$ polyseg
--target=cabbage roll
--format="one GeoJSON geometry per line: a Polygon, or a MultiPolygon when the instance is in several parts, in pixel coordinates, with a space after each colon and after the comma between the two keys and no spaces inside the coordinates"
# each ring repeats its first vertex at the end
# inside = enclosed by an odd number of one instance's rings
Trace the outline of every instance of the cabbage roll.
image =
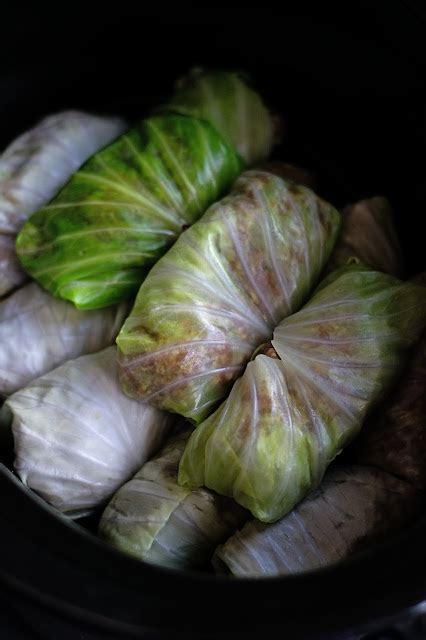
{"type": "Polygon", "coordinates": [[[241,374],[254,349],[262,342],[270,338],[273,329],[281,319],[297,310],[308,296],[332,250],[339,226],[339,212],[308,189],[265,172],[249,170],[238,179],[230,195],[211,207],[202,219],[185,232],[168,252],[153,268],[139,291],[135,305],[117,340],[119,347],[120,378],[124,391],[131,396],[184,416],[197,423],[211,413],[218,401],[228,393],[232,381],[241,374]]]}
{"type": "Polygon", "coordinates": [[[265,159],[269,156],[274,142],[274,122],[272,117],[258,93],[252,89],[244,78],[239,73],[219,70],[204,70],[197,68],[177,81],[175,93],[166,108],[177,112],[206,120],[211,123],[229,144],[235,148],[248,165],[252,165],[265,159]]]}
{"type": "Polygon", "coordinates": [[[351,460],[363,464],[373,465],[413,484],[417,489],[426,491],[426,334],[424,334],[419,344],[415,346],[413,357],[394,391],[377,410],[371,415],[351,453],[351,460]]]}
{"type": "Polygon", "coordinates": [[[317,181],[315,175],[307,169],[278,160],[272,160],[264,163],[259,167],[259,169],[279,176],[287,180],[289,180],[305,186],[315,191],[317,181]]]}
{"type": "Polygon", "coordinates": [[[397,235],[394,224],[392,207],[387,199],[383,197],[373,197],[345,207],[342,218],[342,230],[340,236],[327,267],[328,272],[347,263],[352,259],[357,259],[378,271],[382,271],[401,278],[403,274],[403,263],[402,252],[397,235]]]}
{"type": "Polygon", "coordinates": [[[293,511],[277,522],[269,525],[253,520],[248,523],[222,546],[217,549],[212,561],[218,572],[243,577],[283,575],[311,570],[326,566],[364,549],[389,533],[403,527],[424,509],[424,498],[409,484],[378,469],[360,466],[343,466],[329,470],[319,488],[299,504],[293,511]]]}
{"type": "Polygon", "coordinates": [[[21,268],[15,252],[15,236],[29,215],[48,202],[65,183],[74,172],[95,152],[110,142],[125,130],[125,122],[118,118],[109,118],[96,116],[76,111],[66,111],[45,118],[33,128],[20,136],[6,149],[0,158],[0,297],[13,288],[23,283],[27,277],[21,268]]]}
{"type": "Polygon", "coordinates": [[[12,395],[2,407],[3,421],[11,420],[16,455],[14,467],[22,482],[59,510],[71,516],[83,515],[100,506],[158,449],[171,424],[172,416],[156,409],[129,399],[120,390],[117,377],[115,347],[110,347],[97,353],[71,360],[12,395]]]}
{"type": "Polygon", "coordinates": [[[153,563],[178,568],[201,567],[209,561],[217,544],[223,541],[245,522],[248,516],[247,512],[237,505],[234,501],[204,489],[189,490],[179,486],[177,482],[178,465],[190,431],[187,427],[171,439],[154,459],[146,463],[135,476],[118,490],[105,510],[100,521],[99,534],[123,551],[153,563]]]}
{"type": "Polygon", "coordinates": [[[241,160],[207,122],[180,115],[166,115],[149,118],[88,160],[49,205],[35,212],[24,226],[17,239],[17,253],[25,269],[41,284],[54,295],[71,301],[80,309],[99,308],[120,302],[136,293],[149,268],[172,243],[185,227],[193,223],[207,207],[228,189],[242,168],[241,160]]]}
{"type": "Polygon", "coordinates": [[[270,353],[258,353],[247,366],[243,376],[235,383],[229,397],[218,410],[196,429],[189,440],[180,464],[179,483],[186,487],[205,486],[224,495],[231,496],[260,520],[273,523],[291,510],[299,501],[319,484],[329,464],[358,433],[369,409],[381,399],[402,369],[409,348],[418,338],[426,322],[426,288],[410,283],[403,283],[392,276],[356,264],[336,270],[322,282],[309,302],[297,313],[286,319],[275,329],[271,347],[276,357],[268,357],[270,353]]]}
{"type": "Polygon", "coordinates": [[[0,303],[0,397],[9,395],[68,359],[99,350],[112,344],[128,312],[128,302],[106,309],[83,312],[75,308],[71,303],[53,298],[35,283],[30,283],[15,292],[0,303]]]}

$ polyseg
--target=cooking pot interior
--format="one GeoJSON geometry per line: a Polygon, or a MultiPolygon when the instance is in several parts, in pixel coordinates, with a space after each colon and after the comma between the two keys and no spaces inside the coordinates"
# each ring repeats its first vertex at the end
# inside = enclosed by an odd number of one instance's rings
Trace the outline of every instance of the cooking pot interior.
{"type": "MultiPolygon", "coordinates": [[[[282,115],[285,121],[283,143],[274,152],[275,157],[312,169],[317,177],[319,193],[339,206],[373,195],[386,195],[394,206],[397,229],[406,256],[407,276],[424,269],[422,219],[426,206],[426,191],[423,162],[426,139],[426,112],[423,86],[426,61],[416,38],[422,31],[414,13],[402,23],[390,11],[386,19],[362,2],[344,12],[310,11],[281,11],[267,7],[239,9],[198,9],[187,4],[175,9],[127,14],[106,9],[96,20],[69,12],[54,17],[29,8],[24,25],[13,11],[3,46],[9,57],[0,66],[1,112],[0,141],[1,147],[43,115],[69,107],[139,118],[167,98],[177,77],[193,66],[236,68],[248,73],[274,112],[282,115]]],[[[410,604],[421,598],[422,579],[413,576],[420,557],[426,523],[420,521],[393,539],[338,566],[303,576],[237,584],[232,580],[167,571],[143,565],[97,542],[78,525],[66,524],[5,474],[2,478],[5,496],[0,537],[8,549],[2,571],[11,585],[52,605],[92,617],[94,623],[110,620],[131,634],[143,624],[148,628],[160,626],[187,631],[205,626],[231,634],[249,632],[254,619],[264,631],[286,623],[296,639],[304,623],[307,634],[324,625],[327,611],[334,610],[334,627],[410,604]],[[390,594],[389,581],[396,585],[390,594]]],[[[10,448],[4,459],[11,463],[10,448]]]]}

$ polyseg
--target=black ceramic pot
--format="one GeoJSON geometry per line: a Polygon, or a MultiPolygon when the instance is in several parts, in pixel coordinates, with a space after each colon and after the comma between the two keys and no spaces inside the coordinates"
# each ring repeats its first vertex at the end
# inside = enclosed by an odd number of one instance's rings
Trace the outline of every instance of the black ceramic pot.
{"type": "MultiPolygon", "coordinates": [[[[199,9],[183,4],[176,8],[127,13],[109,8],[95,18],[63,9],[57,15],[47,14],[47,9],[15,10],[3,22],[0,64],[0,143],[4,145],[40,117],[61,108],[73,107],[138,117],[165,98],[176,76],[195,64],[247,69],[273,109],[285,115],[288,135],[276,155],[316,171],[322,194],[339,206],[363,197],[380,194],[388,196],[396,210],[398,231],[407,256],[409,275],[425,267],[423,221],[426,210],[424,163],[426,151],[425,49],[426,24],[420,2],[352,3],[337,10],[322,2],[312,9],[299,2],[299,8],[199,9]]],[[[277,579],[240,581],[192,573],[183,574],[146,565],[113,550],[77,524],[62,519],[23,488],[4,465],[0,469],[0,593],[3,599],[4,630],[9,623],[15,634],[0,637],[91,638],[287,638],[357,638],[369,630],[391,625],[426,599],[426,517],[381,545],[338,565],[312,573],[277,579]],[[27,619],[25,629],[17,620],[21,616],[27,619]]]]}

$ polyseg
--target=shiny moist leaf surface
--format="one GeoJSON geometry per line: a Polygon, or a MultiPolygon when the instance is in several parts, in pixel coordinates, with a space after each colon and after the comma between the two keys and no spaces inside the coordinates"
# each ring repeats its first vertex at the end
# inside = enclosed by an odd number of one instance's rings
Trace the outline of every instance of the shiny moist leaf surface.
{"type": "Polygon", "coordinates": [[[138,289],[148,270],[161,254],[173,243],[184,227],[193,223],[207,207],[228,189],[241,169],[241,162],[235,153],[207,122],[180,115],[166,115],[149,118],[94,156],[78,171],[50,204],[33,214],[17,238],[17,252],[24,267],[34,278],[54,295],[71,301],[80,309],[97,308],[110,305],[132,296],[138,289]]]}
{"type": "Polygon", "coordinates": [[[124,391],[132,396],[199,422],[211,412],[220,399],[228,393],[232,381],[240,374],[255,348],[271,336],[273,329],[281,319],[297,310],[307,298],[332,250],[339,226],[340,215],[331,205],[317,197],[311,190],[265,172],[249,170],[238,179],[231,194],[211,207],[199,221],[181,235],[177,242],[153,268],[140,289],[133,309],[118,337],[120,376],[124,391]]]}
{"type": "Polygon", "coordinates": [[[333,467],[326,474],[319,488],[304,499],[295,509],[280,520],[272,524],[266,524],[253,519],[216,550],[213,562],[219,572],[226,572],[238,577],[287,575],[321,568],[342,560],[382,539],[388,534],[409,524],[424,509],[424,498],[409,484],[376,468],[367,466],[346,465],[333,467]]]}
{"type": "Polygon", "coordinates": [[[260,520],[272,523],[289,512],[302,498],[319,484],[329,464],[358,433],[368,410],[383,397],[403,367],[409,347],[417,340],[426,322],[426,292],[424,288],[369,269],[360,265],[352,265],[333,272],[317,289],[314,295],[301,311],[284,320],[275,330],[272,344],[279,359],[258,355],[247,366],[243,376],[235,383],[229,397],[218,410],[196,429],[189,440],[180,465],[179,482],[185,486],[205,486],[232,497],[260,520]]]}
{"type": "Polygon", "coordinates": [[[0,396],[7,396],[66,361],[84,354],[92,353],[111,345],[114,341],[129,310],[128,302],[98,310],[83,311],[66,301],[54,298],[40,287],[37,283],[33,282],[22,287],[0,302],[0,396]]]}
{"type": "Polygon", "coordinates": [[[73,516],[83,515],[100,506],[148,459],[156,452],[171,425],[173,417],[152,407],[131,400],[122,393],[118,384],[115,347],[110,347],[99,352],[68,361],[49,373],[37,379],[11,396],[3,407],[2,412],[9,414],[12,424],[16,457],[13,467],[23,482],[59,510],[73,516]]]}
{"type": "Polygon", "coordinates": [[[168,441],[161,451],[138,471],[134,477],[121,487],[113,497],[103,513],[99,526],[100,535],[120,549],[137,557],[153,563],[182,569],[205,565],[209,560],[217,544],[236,530],[248,518],[248,513],[233,501],[203,488],[191,490],[179,486],[177,480],[178,465],[191,430],[186,428],[168,441]]]}
{"type": "Polygon", "coordinates": [[[253,89],[241,75],[235,72],[195,69],[177,82],[175,94],[165,108],[178,112],[204,119],[211,123],[230,145],[235,148],[248,165],[252,165],[267,158],[272,148],[273,140],[273,123],[271,115],[265,106],[260,95],[253,89]]]}

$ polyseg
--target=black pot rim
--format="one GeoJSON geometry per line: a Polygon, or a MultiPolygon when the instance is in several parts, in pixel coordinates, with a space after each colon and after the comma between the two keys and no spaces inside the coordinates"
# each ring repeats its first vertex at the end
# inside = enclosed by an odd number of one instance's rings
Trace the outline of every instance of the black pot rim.
{"type": "Polygon", "coordinates": [[[241,579],[172,570],[153,566],[123,554],[55,511],[29,490],[4,466],[0,464],[0,471],[5,519],[0,530],[1,547],[5,550],[20,543],[21,555],[5,553],[0,570],[1,580],[9,587],[47,607],[95,625],[132,635],[148,629],[177,634],[197,631],[198,637],[207,632],[230,633],[235,637],[249,634],[255,627],[264,632],[278,630],[292,632],[292,638],[316,637],[318,633],[342,631],[399,614],[426,599],[426,548],[423,542],[426,534],[426,515],[411,526],[383,543],[340,563],[311,572],[284,577],[241,579]],[[19,512],[13,506],[19,503],[19,512]]]}
{"type": "MultiPolygon", "coordinates": [[[[75,524],[60,516],[24,487],[8,469],[0,464],[0,492],[2,496],[0,526],[0,581],[10,589],[71,618],[85,620],[96,626],[135,635],[150,629],[184,635],[190,631],[201,637],[208,631],[219,631],[223,637],[249,636],[253,630],[286,633],[293,640],[349,629],[398,614],[426,599],[426,516],[381,544],[338,564],[317,571],[286,577],[240,580],[161,569],[125,556],[75,524]]],[[[412,120],[411,131],[421,132],[424,125],[424,102],[419,101],[426,62],[423,50],[424,30],[411,11],[404,16],[405,30],[397,31],[401,18],[394,6],[418,4],[408,0],[404,3],[386,2],[389,15],[386,25],[381,15],[376,34],[372,3],[354,3],[350,19],[346,17],[347,5],[339,18],[341,29],[323,29],[311,46],[314,56],[306,55],[301,66],[288,55],[288,62],[296,67],[292,91],[303,89],[312,67],[321,70],[306,96],[329,95],[339,80],[344,81],[343,97],[353,101],[352,78],[358,73],[358,56],[364,52],[364,63],[379,48],[378,61],[359,70],[368,80],[356,107],[368,102],[370,90],[377,93],[376,122],[380,122],[382,106],[385,125],[380,129],[379,144],[388,142],[386,126],[394,125],[392,118],[386,119],[386,108],[396,82],[401,82],[397,98],[402,106],[394,112],[412,120]],[[336,63],[324,54],[331,49],[322,48],[324,38],[330,38],[336,33],[336,63]],[[366,38],[357,35],[363,24],[370,28],[366,38]],[[355,19],[359,4],[364,4],[364,14],[355,19]],[[390,71],[379,78],[387,58],[390,71]]],[[[98,105],[99,95],[110,98],[109,73],[115,73],[119,89],[110,105],[112,110],[124,103],[130,114],[139,113],[141,90],[132,84],[133,67],[121,79],[122,59],[119,52],[113,68],[114,48],[104,47],[101,52],[92,44],[75,59],[74,33],[56,32],[53,56],[49,23],[44,34],[39,31],[45,16],[39,16],[36,30],[29,19],[27,31],[23,36],[21,23],[10,36],[15,45],[14,69],[1,76],[4,99],[0,109],[8,126],[4,140],[48,110],[72,106],[92,108],[98,105]],[[35,58],[31,61],[15,41],[19,33],[22,41],[30,36],[35,58]],[[111,67],[98,77],[99,55],[103,55],[111,67]],[[89,92],[88,97],[77,92],[75,105],[73,86],[80,82],[89,92]],[[120,95],[122,87],[134,89],[133,95],[120,95]],[[64,49],[69,48],[67,56],[59,48],[65,36],[64,49]]],[[[399,150],[406,168],[401,179],[408,182],[416,168],[410,161],[411,146],[404,128],[392,130],[392,151],[399,150]]],[[[271,73],[266,82],[275,82],[281,59],[274,58],[274,52],[283,53],[283,42],[262,53],[263,67],[271,73]]],[[[284,25],[292,46],[298,43],[297,28],[309,27],[309,38],[314,38],[314,26],[298,16],[284,25]]],[[[346,179],[335,151],[341,148],[335,144],[324,161],[335,159],[332,169],[325,168],[334,187],[346,179]]],[[[326,131],[340,111],[336,107],[324,124],[313,109],[307,144],[321,123],[326,131]]],[[[354,128],[355,132],[347,144],[353,144],[362,129],[356,122],[345,122],[346,114],[339,122],[342,133],[354,128]]],[[[316,166],[323,158],[324,148],[321,135],[309,151],[316,166]]],[[[423,237],[400,225],[406,239],[423,248],[423,237]]],[[[247,53],[223,46],[222,60],[247,53]]],[[[377,171],[374,158],[368,162],[372,185],[376,188],[377,171]]],[[[359,198],[357,181],[342,190],[351,197],[359,198]]],[[[119,40],[125,56],[132,52],[125,34],[119,40]]],[[[165,82],[150,70],[154,90],[165,82]]],[[[396,184],[401,175],[398,167],[389,181],[396,184]]],[[[135,48],[134,66],[140,62],[139,42],[135,48]]],[[[424,137],[416,137],[417,149],[424,150],[424,137]]],[[[115,6],[108,22],[115,27],[115,6]]],[[[399,205],[405,205],[405,191],[401,191],[399,205]]],[[[235,9],[235,20],[241,22],[240,10],[235,9]]],[[[82,26],[83,40],[91,30],[82,26]]],[[[342,96],[336,95],[330,103],[338,103],[342,96]]],[[[105,39],[101,28],[98,41],[105,39]]],[[[204,31],[198,41],[204,45],[204,31]]],[[[279,91],[289,87],[283,81],[279,91]]],[[[316,9],[323,14],[323,4],[316,9]]]]}

